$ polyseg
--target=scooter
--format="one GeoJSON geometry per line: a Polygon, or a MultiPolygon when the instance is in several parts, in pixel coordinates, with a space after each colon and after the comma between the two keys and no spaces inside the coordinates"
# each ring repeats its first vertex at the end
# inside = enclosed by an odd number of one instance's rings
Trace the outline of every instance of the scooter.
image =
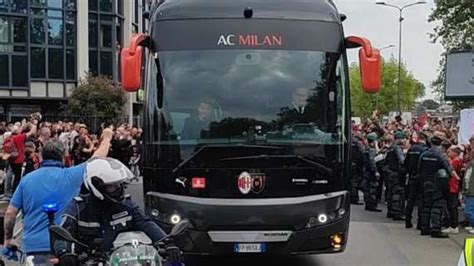
{"type": "Polygon", "coordinates": [[[108,265],[113,266],[131,265],[184,266],[182,254],[179,249],[174,243],[174,238],[184,233],[190,225],[189,220],[183,220],[172,228],[170,234],[165,237],[159,246],[154,246],[151,240],[142,232],[127,232],[119,234],[113,243],[114,247],[113,251],[109,254],[96,248],[101,244],[90,246],[85,244],[76,239],[66,230],[60,226],[54,225],[50,227],[50,235],[55,239],[61,240],[76,244],[76,245],[87,251],[81,254],[78,254],[78,258],[81,265],[96,266],[108,265]]]}

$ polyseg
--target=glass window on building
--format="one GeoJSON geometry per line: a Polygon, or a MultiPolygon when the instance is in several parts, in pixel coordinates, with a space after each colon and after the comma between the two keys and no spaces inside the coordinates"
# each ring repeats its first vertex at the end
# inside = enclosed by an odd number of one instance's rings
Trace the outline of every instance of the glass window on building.
{"type": "Polygon", "coordinates": [[[0,17],[0,43],[8,43],[8,29],[9,25],[8,20],[6,17],[0,17]]]}
{"type": "Polygon", "coordinates": [[[63,72],[64,66],[63,51],[64,50],[55,48],[52,48],[48,50],[48,59],[49,69],[48,67],[49,73],[49,78],[56,79],[63,79],[64,77],[63,72]]]}
{"type": "Polygon", "coordinates": [[[0,17],[0,62],[1,66],[0,71],[0,87],[15,88],[24,88],[28,86],[28,54],[26,50],[27,36],[27,17],[19,16],[15,14],[7,15],[0,17]]]}
{"type": "Polygon", "coordinates": [[[51,44],[58,45],[62,45],[63,43],[63,20],[59,19],[55,19],[49,18],[48,21],[48,43],[51,44]]]}
{"type": "Polygon", "coordinates": [[[129,1],[115,0],[97,0],[93,3],[89,0],[89,15],[89,66],[91,73],[95,75],[98,74],[108,76],[116,80],[119,80],[119,69],[118,71],[119,56],[118,52],[122,45],[122,25],[123,18],[121,14],[123,14],[123,3],[129,1]]]}
{"type": "Polygon", "coordinates": [[[25,18],[14,18],[13,21],[12,25],[13,27],[12,31],[13,37],[13,42],[16,43],[20,43],[25,44],[27,41],[27,19],[25,18]]]}
{"type": "Polygon", "coordinates": [[[76,0],[31,0],[30,12],[31,16],[30,31],[30,52],[31,60],[38,59],[43,59],[44,64],[37,65],[31,64],[30,71],[32,79],[72,80],[76,79],[75,67],[76,57],[75,49],[76,43],[76,0]],[[75,65],[68,68],[67,64],[75,65]]]}
{"type": "Polygon", "coordinates": [[[100,4],[100,11],[103,12],[110,12],[114,11],[112,9],[113,5],[112,2],[114,1],[110,0],[99,0],[100,4]]]}
{"type": "Polygon", "coordinates": [[[28,4],[28,0],[10,0],[11,4],[11,11],[15,13],[20,13],[25,14],[29,13],[27,12],[28,4]]]}
{"type": "Polygon", "coordinates": [[[28,85],[28,59],[26,55],[13,55],[12,58],[12,73],[14,73],[14,75],[12,75],[12,85],[15,87],[27,87],[28,85]]]}
{"type": "Polygon", "coordinates": [[[31,62],[36,62],[33,64],[31,64],[31,77],[34,78],[45,78],[46,76],[45,65],[46,63],[45,48],[39,47],[32,47],[30,50],[31,62]]]}
{"type": "Polygon", "coordinates": [[[4,54],[0,54],[0,87],[8,87],[9,85],[9,56],[4,54]]]}
{"type": "Polygon", "coordinates": [[[45,42],[45,19],[43,18],[34,18],[31,20],[30,29],[30,39],[31,43],[36,44],[44,44],[45,42]]]}
{"type": "Polygon", "coordinates": [[[0,0],[0,12],[8,12],[8,6],[9,0],[0,0]]]}
{"type": "Polygon", "coordinates": [[[112,46],[112,26],[110,25],[106,25],[102,24],[101,27],[101,47],[106,47],[111,48],[112,46]]]}
{"type": "Polygon", "coordinates": [[[63,8],[63,0],[48,0],[48,7],[53,8],[59,8],[59,9],[63,8]]]}

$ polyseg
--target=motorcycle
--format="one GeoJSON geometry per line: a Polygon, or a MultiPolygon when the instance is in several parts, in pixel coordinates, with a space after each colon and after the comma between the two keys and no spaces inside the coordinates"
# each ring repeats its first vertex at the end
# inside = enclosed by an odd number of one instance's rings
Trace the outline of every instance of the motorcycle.
{"type": "Polygon", "coordinates": [[[188,228],[190,224],[188,220],[183,220],[172,228],[170,234],[165,237],[162,243],[158,246],[153,246],[152,242],[144,232],[125,232],[118,235],[113,243],[114,249],[110,252],[105,252],[97,248],[101,246],[99,239],[91,247],[85,244],[76,239],[66,230],[60,226],[54,225],[50,227],[50,234],[53,238],[73,243],[88,251],[78,255],[78,259],[81,265],[94,266],[101,266],[106,265],[113,266],[136,265],[159,266],[184,266],[182,253],[174,243],[174,238],[184,233],[188,228]]]}

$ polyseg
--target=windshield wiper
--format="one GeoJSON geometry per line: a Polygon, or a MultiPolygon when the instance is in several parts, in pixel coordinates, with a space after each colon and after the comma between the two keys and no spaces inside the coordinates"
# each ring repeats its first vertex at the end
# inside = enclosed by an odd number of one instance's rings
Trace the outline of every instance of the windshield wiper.
{"type": "Polygon", "coordinates": [[[220,161],[229,161],[240,160],[257,159],[261,159],[282,158],[295,158],[303,161],[315,167],[320,170],[322,170],[325,174],[330,175],[334,174],[333,173],[332,169],[328,167],[313,160],[307,158],[303,156],[295,155],[271,155],[261,154],[263,155],[251,156],[247,156],[235,157],[220,159],[220,161]]]}
{"type": "Polygon", "coordinates": [[[213,148],[225,148],[234,147],[243,148],[256,149],[277,150],[282,149],[282,147],[272,146],[261,145],[241,144],[232,145],[230,144],[225,144],[223,145],[209,145],[203,146],[201,147],[197,150],[189,157],[185,160],[182,161],[178,166],[173,169],[173,173],[175,173],[179,170],[184,166],[190,162],[206,149],[213,148]]]}

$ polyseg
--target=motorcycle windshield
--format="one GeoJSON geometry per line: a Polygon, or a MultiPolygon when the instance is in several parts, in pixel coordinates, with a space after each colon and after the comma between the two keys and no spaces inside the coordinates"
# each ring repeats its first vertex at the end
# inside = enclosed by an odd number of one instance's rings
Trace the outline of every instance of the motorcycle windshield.
{"type": "Polygon", "coordinates": [[[136,246],[128,245],[117,249],[111,254],[110,258],[109,265],[114,266],[131,266],[135,265],[152,266],[161,266],[161,260],[159,255],[155,248],[151,246],[147,245],[140,245],[136,246]]]}

